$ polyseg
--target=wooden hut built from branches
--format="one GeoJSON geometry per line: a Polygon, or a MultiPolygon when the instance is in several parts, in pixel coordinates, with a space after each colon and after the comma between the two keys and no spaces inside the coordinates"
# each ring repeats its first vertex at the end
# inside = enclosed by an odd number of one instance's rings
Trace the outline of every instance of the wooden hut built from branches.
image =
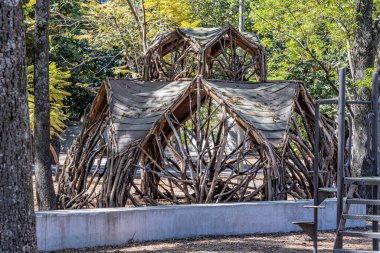
{"type": "MultiPolygon", "coordinates": [[[[153,42],[146,55],[143,80],[107,79],[100,88],[95,100],[85,115],[82,130],[68,153],[59,182],[58,197],[61,208],[107,207],[194,203],[215,203],[235,201],[270,200],[311,198],[313,186],[312,178],[314,133],[314,103],[303,83],[296,81],[266,81],[266,57],[264,49],[255,35],[240,33],[230,26],[221,28],[180,29],[161,35],[153,42]],[[244,132],[239,140],[236,136],[238,131],[244,132]],[[258,82],[249,81],[254,75],[258,82]]],[[[322,140],[320,150],[322,159],[320,170],[327,172],[320,175],[320,186],[334,185],[336,144],[333,127],[327,118],[322,116],[320,122],[322,140]]]]}
{"type": "Polygon", "coordinates": [[[251,33],[240,33],[230,26],[226,26],[222,28],[210,28],[180,29],[159,35],[152,43],[147,52],[144,59],[144,80],[151,80],[155,79],[164,80],[174,80],[187,77],[192,78],[200,74],[207,79],[225,79],[233,81],[241,81],[248,80],[254,75],[259,82],[266,81],[267,72],[266,63],[266,53],[257,36],[251,33]]]}

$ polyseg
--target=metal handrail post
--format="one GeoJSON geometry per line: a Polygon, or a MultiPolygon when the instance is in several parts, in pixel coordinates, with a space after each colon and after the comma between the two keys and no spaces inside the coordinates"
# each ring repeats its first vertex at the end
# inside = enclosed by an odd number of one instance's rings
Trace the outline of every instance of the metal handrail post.
{"type": "MultiPolygon", "coordinates": [[[[314,201],[314,206],[318,206],[318,183],[319,161],[319,145],[320,137],[319,139],[320,130],[319,123],[320,105],[317,100],[316,105],[314,119],[315,128],[314,143],[314,159],[313,168],[314,170],[313,175],[314,191],[313,195],[314,201]]],[[[313,224],[314,222],[313,233],[313,253],[317,253],[318,251],[318,208],[314,208],[314,219],[313,224]]]]}
{"type": "MultiPolygon", "coordinates": [[[[379,119],[378,104],[378,73],[374,73],[372,81],[372,110],[374,117],[372,132],[372,149],[373,177],[378,175],[377,167],[378,169],[378,123],[379,119]]],[[[373,199],[378,199],[378,186],[375,184],[372,188],[373,199]]],[[[373,250],[379,250],[379,239],[373,239],[373,250]]],[[[378,232],[378,221],[372,221],[372,228],[374,232],[378,232]]],[[[372,208],[374,216],[378,214],[378,206],[373,204],[372,208]]]]}
{"type": "MultiPolygon", "coordinates": [[[[343,199],[344,181],[343,183],[344,175],[344,166],[345,166],[344,162],[345,140],[345,89],[346,69],[342,67],[339,71],[339,86],[338,109],[338,139],[337,174],[337,230],[338,230],[343,208],[343,199]]],[[[342,240],[338,240],[337,243],[338,247],[342,248],[342,240]]]]}

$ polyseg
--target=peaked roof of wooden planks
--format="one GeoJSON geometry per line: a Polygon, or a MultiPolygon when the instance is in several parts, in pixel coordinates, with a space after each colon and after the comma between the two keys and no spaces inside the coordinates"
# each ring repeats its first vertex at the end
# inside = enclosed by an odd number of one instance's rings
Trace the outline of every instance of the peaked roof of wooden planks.
{"type": "MultiPolygon", "coordinates": [[[[147,140],[153,134],[159,122],[165,121],[165,113],[169,110],[174,113],[179,120],[185,120],[189,113],[189,105],[195,105],[196,101],[189,102],[189,92],[196,90],[193,80],[184,80],[169,82],[155,81],[157,82],[116,79],[109,79],[102,86],[92,106],[92,114],[96,113],[95,109],[99,111],[101,101],[109,106],[109,117],[116,141],[118,152],[122,152],[134,141],[147,140]]],[[[237,83],[225,81],[207,80],[202,79],[204,97],[207,93],[216,101],[223,104],[229,113],[236,117],[239,124],[245,129],[249,128],[257,142],[266,141],[277,148],[281,148],[285,141],[295,103],[301,90],[307,93],[302,83],[293,81],[276,81],[264,83],[241,82],[237,83]]],[[[169,127],[162,126],[167,132],[171,131],[169,127]]]]}
{"type": "MultiPolygon", "coordinates": [[[[144,61],[143,80],[163,79],[150,74],[152,69],[157,69],[157,71],[162,71],[155,60],[157,57],[162,58],[170,53],[175,52],[182,46],[186,45],[186,50],[182,52],[181,58],[185,56],[190,58],[189,53],[196,54],[190,57],[192,57],[212,68],[212,62],[219,56],[225,53],[224,49],[237,47],[239,47],[253,57],[255,64],[255,68],[256,76],[261,82],[265,82],[267,78],[267,65],[266,52],[257,35],[253,33],[245,32],[240,32],[230,25],[221,27],[209,28],[178,28],[172,31],[161,33],[153,40],[144,56],[144,61]]],[[[210,78],[208,75],[203,77],[210,78]]]]}
{"type": "Polygon", "coordinates": [[[172,50],[170,45],[174,39],[179,39],[190,40],[194,46],[194,49],[201,51],[214,45],[218,43],[218,39],[222,36],[231,33],[231,36],[234,37],[239,46],[246,50],[259,49],[265,52],[265,51],[257,35],[253,33],[247,32],[239,32],[231,26],[227,25],[228,26],[209,28],[177,28],[176,30],[159,34],[152,42],[147,50],[147,54],[154,50],[158,47],[162,47],[163,55],[164,55],[172,50]]]}

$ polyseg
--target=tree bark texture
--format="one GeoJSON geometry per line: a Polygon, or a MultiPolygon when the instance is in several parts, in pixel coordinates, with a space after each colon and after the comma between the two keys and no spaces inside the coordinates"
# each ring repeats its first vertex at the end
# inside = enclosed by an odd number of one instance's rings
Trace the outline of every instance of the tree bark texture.
{"type": "Polygon", "coordinates": [[[374,67],[375,57],[376,57],[377,35],[377,31],[375,28],[372,16],[373,6],[373,0],[357,0],[357,9],[356,18],[357,28],[355,32],[353,47],[353,59],[354,71],[353,76],[355,81],[364,79],[364,73],[365,69],[374,67]]]}
{"type": "MultiPolygon", "coordinates": [[[[352,53],[353,53],[353,67],[354,71],[353,75],[354,81],[364,80],[364,71],[368,68],[373,68],[376,54],[377,34],[372,18],[373,4],[373,0],[357,0],[357,11],[356,16],[357,28],[355,34],[352,53]]],[[[353,135],[352,160],[352,169],[351,169],[353,176],[368,176],[372,175],[371,162],[369,158],[366,146],[368,140],[367,125],[367,116],[370,109],[368,106],[358,105],[353,107],[354,114],[353,135]]],[[[371,99],[370,91],[363,87],[358,87],[356,90],[355,99],[362,100],[367,100],[371,99]]]]}
{"type": "Polygon", "coordinates": [[[0,252],[35,252],[35,220],[33,210],[32,170],[30,134],[26,87],[25,34],[23,23],[23,11],[22,6],[23,2],[18,0],[0,0],[0,252]]]}
{"type": "Polygon", "coordinates": [[[49,0],[36,0],[36,16],[35,39],[35,73],[34,78],[35,106],[34,124],[35,164],[36,187],[38,206],[39,210],[53,210],[57,207],[52,178],[52,172],[50,158],[50,112],[49,89],[49,35],[48,31],[49,13],[49,0]]]}
{"type": "Polygon", "coordinates": [[[243,32],[244,30],[244,0],[239,0],[239,32],[243,32]]]}

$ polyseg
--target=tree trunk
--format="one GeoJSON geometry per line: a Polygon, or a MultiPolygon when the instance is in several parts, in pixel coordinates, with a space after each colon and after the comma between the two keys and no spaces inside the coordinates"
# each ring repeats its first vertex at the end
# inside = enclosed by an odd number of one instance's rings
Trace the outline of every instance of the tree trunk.
{"type": "Polygon", "coordinates": [[[374,23],[372,18],[373,4],[372,0],[357,0],[357,9],[356,18],[357,28],[355,32],[353,47],[353,67],[354,71],[353,76],[355,81],[362,80],[364,79],[364,73],[365,69],[369,68],[373,68],[375,60],[377,48],[376,47],[377,37],[377,33],[374,27],[374,23]]]}
{"type": "Polygon", "coordinates": [[[57,208],[56,200],[52,178],[52,171],[50,159],[50,112],[49,89],[49,37],[48,30],[49,8],[49,0],[36,0],[36,13],[35,42],[35,63],[34,86],[35,99],[34,122],[35,166],[35,175],[37,198],[39,210],[52,210],[57,208]]]}
{"type": "Polygon", "coordinates": [[[142,16],[142,20],[141,20],[138,12],[131,0],[127,0],[127,2],[132,13],[138,25],[140,30],[140,34],[142,41],[143,52],[144,54],[146,53],[148,48],[147,41],[147,37],[146,20],[146,16],[144,0],[141,1],[142,16]]]}
{"type": "MultiPolygon", "coordinates": [[[[364,80],[364,71],[368,68],[373,68],[374,65],[377,47],[377,36],[376,31],[374,28],[372,16],[373,6],[373,0],[357,0],[357,9],[356,18],[357,28],[355,32],[352,55],[353,61],[353,75],[354,81],[364,80]]],[[[354,116],[353,133],[352,164],[352,172],[353,176],[371,176],[372,174],[371,162],[369,158],[366,146],[368,134],[367,131],[367,116],[370,109],[368,106],[359,105],[353,107],[354,116]]],[[[367,100],[371,99],[370,91],[365,88],[358,87],[356,90],[355,99],[362,100],[367,100]]],[[[369,191],[361,193],[368,196],[369,191]]]]}
{"type": "Polygon", "coordinates": [[[244,0],[239,0],[239,32],[243,32],[244,30],[244,0]]]}
{"type": "Polygon", "coordinates": [[[35,239],[35,221],[33,209],[32,173],[31,148],[26,86],[25,33],[23,23],[23,16],[22,1],[18,1],[0,0],[0,252],[35,252],[36,248],[35,239]]]}

